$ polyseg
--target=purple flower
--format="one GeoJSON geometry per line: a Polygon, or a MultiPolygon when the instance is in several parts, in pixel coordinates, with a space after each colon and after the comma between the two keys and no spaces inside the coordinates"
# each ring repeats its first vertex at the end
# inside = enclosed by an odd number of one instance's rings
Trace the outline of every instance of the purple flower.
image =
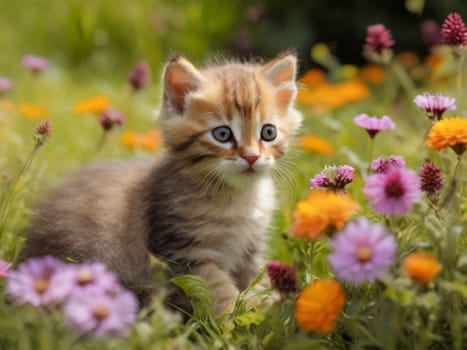
{"type": "Polygon", "coordinates": [[[149,64],[146,62],[140,62],[131,70],[128,77],[128,81],[134,91],[138,91],[142,89],[149,84],[150,78],[151,73],[149,64]]]}
{"type": "Polygon", "coordinates": [[[430,48],[438,45],[442,43],[442,38],[441,34],[440,27],[436,21],[432,20],[424,20],[421,24],[420,28],[421,36],[423,43],[429,47],[430,48]]]}
{"type": "Polygon", "coordinates": [[[84,293],[104,292],[112,292],[119,288],[119,283],[115,275],[111,272],[108,269],[105,265],[99,262],[97,262],[84,264],[73,266],[74,286],[72,291],[72,295],[84,293]]]}
{"type": "Polygon", "coordinates": [[[7,278],[8,286],[8,291],[19,303],[29,303],[36,306],[52,303],[62,302],[69,294],[73,285],[73,275],[72,271],[66,264],[55,258],[50,256],[34,258],[28,260],[20,265],[17,270],[9,273],[7,278]]]}
{"type": "Polygon", "coordinates": [[[381,279],[393,264],[397,247],[394,237],[388,232],[385,226],[377,223],[371,223],[365,218],[360,218],[352,222],[349,222],[343,230],[335,235],[331,242],[333,252],[328,258],[329,263],[331,268],[338,278],[349,282],[354,285],[359,285],[366,281],[372,282],[376,279],[381,279]]]}
{"type": "Polygon", "coordinates": [[[462,46],[467,45],[467,28],[461,16],[457,13],[450,13],[446,18],[442,26],[441,31],[442,38],[444,43],[448,45],[455,46],[462,46]]]}
{"type": "Polygon", "coordinates": [[[388,49],[394,45],[395,41],[394,41],[390,32],[383,24],[372,25],[367,27],[367,31],[366,42],[364,48],[365,52],[374,53],[379,55],[383,53],[384,50],[388,49]]]}
{"type": "Polygon", "coordinates": [[[70,324],[80,332],[87,335],[92,335],[98,337],[103,337],[111,335],[126,335],[130,327],[136,320],[138,306],[136,298],[131,292],[121,289],[117,292],[112,294],[104,293],[84,293],[75,295],[65,304],[65,314],[70,324]]]}
{"type": "Polygon", "coordinates": [[[443,178],[441,170],[431,161],[428,161],[420,167],[419,174],[421,182],[421,190],[426,193],[427,197],[432,201],[436,203],[438,199],[440,191],[443,186],[443,178]]]}
{"type": "Polygon", "coordinates": [[[359,126],[366,129],[372,139],[378,132],[383,130],[394,129],[395,125],[392,120],[389,116],[384,116],[381,118],[371,117],[366,114],[361,114],[354,118],[354,122],[359,126]]]}
{"type": "Polygon", "coordinates": [[[435,94],[423,93],[415,97],[414,102],[418,107],[425,111],[429,119],[436,121],[442,119],[443,113],[447,110],[456,110],[456,100],[446,95],[440,94],[435,94]]]}
{"type": "Polygon", "coordinates": [[[379,157],[372,161],[371,166],[371,170],[375,173],[383,173],[387,172],[387,170],[393,167],[402,168],[406,167],[405,166],[405,161],[403,157],[401,156],[396,155],[392,155],[388,157],[379,157]]]}
{"type": "Polygon", "coordinates": [[[8,91],[13,87],[13,83],[11,79],[6,77],[0,77],[0,94],[4,93],[8,91]]]}
{"type": "Polygon", "coordinates": [[[30,69],[32,72],[37,74],[48,68],[49,63],[46,59],[40,56],[28,54],[28,55],[23,56],[21,62],[24,67],[30,69]]]}
{"type": "Polygon", "coordinates": [[[350,183],[354,180],[354,168],[347,165],[341,166],[326,166],[324,170],[319,174],[315,175],[310,181],[310,186],[313,188],[330,188],[337,191],[345,191],[345,186],[350,183]]]}
{"type": "Polygon", "coordinates": [[[2,278],[8,276],[11,265],[11,263],[1,260],[0,261],[0,278],[2,278]]]}
{"type": "Polygon", "coordinates": [[[109,131],[110,130],[116,125],[121,125],[123,124],[125,120],[123,114],[115,110],[104,110],[99,117],[99,121],[102,127],[105,131],[109,131]]]}
{"type": "Polygon", "coordinates": [[[392,215],[393,214],[403,214],[408,213],[411,209],[413,204],[419,200],[420,194],[420,179],[414,172],[404,168],[391,167],[386,173],[376,174],[367,178],[363,192],[375,210],[380,213],[392,215]]]}
{"type": "Polygon", "coordinates": [[[279,261],[272,261],[267,263],[266,267],[272,286],[277,289],[280,293],[285,294],[294,293],[298,290],[297,283],[297,272],[295,268],[291,266],[286,265],[279,261]]]}

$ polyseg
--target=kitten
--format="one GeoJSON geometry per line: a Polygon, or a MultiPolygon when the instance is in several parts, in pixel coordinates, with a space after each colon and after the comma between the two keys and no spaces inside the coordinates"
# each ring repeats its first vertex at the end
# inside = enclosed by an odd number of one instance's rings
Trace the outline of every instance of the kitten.
{"type": "Polygon", "coordinates": [[[199,70],[182,56],[170,58],[163,73],[163,98],[160,119],[166,153],[157,162],[117,161],[96,163],[78,171],[53,190],[45,200],[36,207],[22,257],[38,256],[50,254],[63,259],[70,258],[77,261],[103,261],[117,274],[124,285],[135,290],[147,282],[149,269],[149,252],[165,261],[175,274],[191,272],[204,278],[212,289],[214,314],[218,315],[231,310],[240,291],[246,288],[259,271],[262,264],[267,230],[270,225],[275,204],[275,196],[271,173],[276,164],[286,153],[290,139],[296,132],[301,122],[301,116],[293,106],[296,93],[296,56],[286,53],[263,65],[247,63],[230,63],[199,70]]]}

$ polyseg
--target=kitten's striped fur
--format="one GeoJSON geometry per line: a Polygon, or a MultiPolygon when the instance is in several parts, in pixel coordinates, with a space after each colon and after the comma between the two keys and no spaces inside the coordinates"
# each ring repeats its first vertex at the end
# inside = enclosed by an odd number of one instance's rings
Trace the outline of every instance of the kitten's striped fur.
{"type": "Polygon", "coordinates": [[[286,153],[289,141],[300,125],[301,116],[293,107],[296,90],[295,82],[296,60],[295,55],[285,54],[264,65],[229,63],[199,70],[183,57],[173,57],[166,65],[163,77],[164,92],[160,118],[166,152],[161,158],[151,163],[136,161],[103,162],[88,166],[73,174],[54,190],[35,210],[24,252],[23,257],[50,254],[79,261],[103,261],[118,274],[122,282],[130,288],[142,285],[148,279],[148,251],[166,261],[176,274],[189,271],[205,278],[213,290],[213,307],[216,314],[231,310],[239,291],[247,287],[263,263],[264,246],[274,207],[274,187],[271,177],[271,171],[277,161],[286,153]]]}

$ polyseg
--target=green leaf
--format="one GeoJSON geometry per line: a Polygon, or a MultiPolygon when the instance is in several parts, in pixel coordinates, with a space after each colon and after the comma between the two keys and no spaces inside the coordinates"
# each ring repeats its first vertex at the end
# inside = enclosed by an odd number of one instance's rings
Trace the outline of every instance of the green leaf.
{"type": "Polygon", "coordinates": [[[171,279],[173,283],[182,289],[189,299],[191,304],[193,308],[193,316],[197,319],[206,319],[213,318],[211,307],[212,301],[211,292],[205,280],[199,276],[191,275],[187,274],[187,275],[178,276],[171,279]]]}

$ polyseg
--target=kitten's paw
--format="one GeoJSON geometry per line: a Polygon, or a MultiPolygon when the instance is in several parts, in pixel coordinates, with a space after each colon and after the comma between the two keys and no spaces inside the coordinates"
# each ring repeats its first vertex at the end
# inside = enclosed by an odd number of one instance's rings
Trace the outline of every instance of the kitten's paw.
{"type": "Polygon", "coordinates": [[[239,292],[238,289],[233,286],[229,286],[228,288],[222,289],[217,290],[213,297],[213,305],[212,305],[214,316],[218,317],[224,314],[233,312],[239,292]]]}

